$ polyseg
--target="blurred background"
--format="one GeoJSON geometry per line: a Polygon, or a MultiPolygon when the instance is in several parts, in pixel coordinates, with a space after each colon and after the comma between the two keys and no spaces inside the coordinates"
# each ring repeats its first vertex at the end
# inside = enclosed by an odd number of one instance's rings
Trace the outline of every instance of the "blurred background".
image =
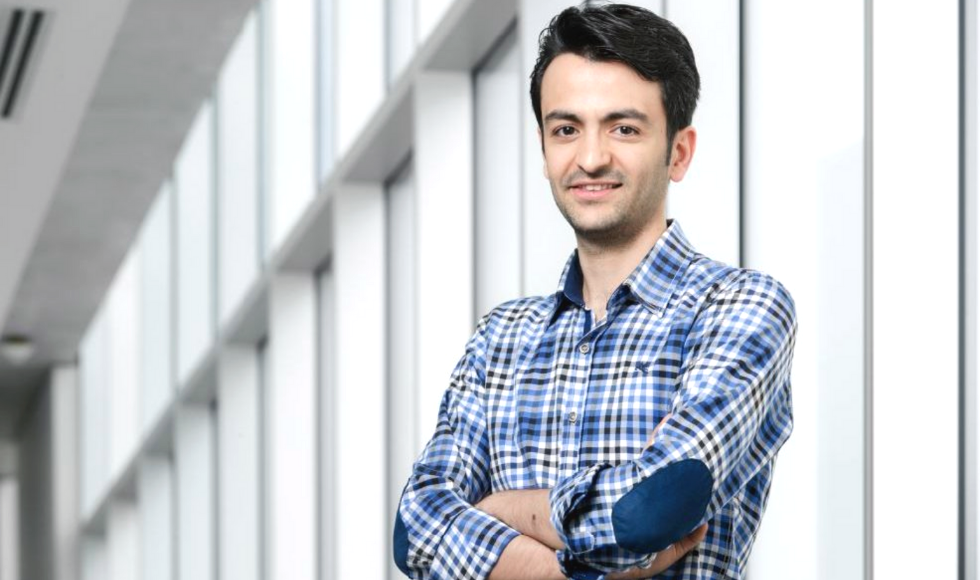
{"type": "MultiPolygon", "coordinates": [[[[433,431],[439,398],[478,317],[506,298],[553,292],[575,239],[551,200],[527,92],[538,34],[566,0],[0,0],[0,570],[0,580],[295,580],[400,578],[390,559],[394,505],[417,453],[433,431]]],[[[799,330],[793,373],[796,430],[778,458],[768,509],[750,562],[750,579],[977,578],[977,451],[978,87],[977,0],[838,0],[804,3],[763,0],[646,0],[639,3],[675,21],[693,44],[703,82],[697,155],[685,181],[670,186],[668,209],[700,251],[718,260],[768,272],[787,285],[798,306],[799,330]]]]}

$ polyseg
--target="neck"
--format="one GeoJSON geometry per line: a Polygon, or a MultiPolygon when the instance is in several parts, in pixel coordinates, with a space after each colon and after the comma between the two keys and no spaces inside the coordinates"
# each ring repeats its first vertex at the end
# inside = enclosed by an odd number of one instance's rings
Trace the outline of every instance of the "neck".
{"type": "Polygon", "coordinates": [[[653,221],[650,227],[646,228],[628,242],[614,246],[598,245],[581,238],[578,239],[578,255],[583,277],[583,296],[587,308],[593,311],[595,320],[599,321],[605,317],[608,299],[619,285],[624,281],[651,249],[667,228],[666,220],[661,217],[653,221]]]}

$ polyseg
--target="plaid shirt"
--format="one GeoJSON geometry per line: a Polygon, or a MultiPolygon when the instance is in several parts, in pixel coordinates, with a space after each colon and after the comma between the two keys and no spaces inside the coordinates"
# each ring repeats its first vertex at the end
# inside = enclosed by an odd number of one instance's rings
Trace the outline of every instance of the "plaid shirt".
{"type": "Polygon", "coordinates": [[[606,319],[594,325],[582,297],[582,275],[576,252],[568,261],[555,295],[514,300],[499,306],[481,320],[453,374],[442,402],[435,434],[416,462],[401,499],[397,525],[407,542],[405,567],[413,578],[452,579],[486,579],[507,543],[519,533],[472,506],[491,492],[514,489],[550,489],[551,519],[567,547],[556,554],[565,573],[575,578],[600,578],[602,573],[649,563],[652,555],[632,552],[618,545],[613,520],[615,503],[639,484],[670,465],[686,460],[699,460],[711,475],[698,516],[710,526],[702,544],[659,577],[676,579],[741,578],[767,499],[776,453],[792,431],[790,372],[796,328],[794,301],[780,283],[764,274],[715,262],[694,251],[676,221],[668,221],[668,229],[622,285],[609,297],[606,319]],[[671,418],[658,430],[653,445],[644,447],[652,431],[668,413],[671,418]]]}

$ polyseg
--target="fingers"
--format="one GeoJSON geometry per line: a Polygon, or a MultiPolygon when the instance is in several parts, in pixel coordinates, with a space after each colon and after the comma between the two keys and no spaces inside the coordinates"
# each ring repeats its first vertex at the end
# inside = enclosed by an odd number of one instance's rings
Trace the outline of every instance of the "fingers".
{"type": "Polygon", "coordinates": [[[632,568],[628,570],[607,575],[608,580],[632,580],[649,578],[661,573],[685,556],[699,544],[706,536],[708,526],[704,523],[682,539],[658,553],[651,565],[645,568],[632,568]]]}
{"type": "Polygon", "coordinates": [[[705,523],[680,540],[675,545],[681,555],[683,555],[689,552],[701,542],[705,538],[707,531],[707,524],[705,523]]]}

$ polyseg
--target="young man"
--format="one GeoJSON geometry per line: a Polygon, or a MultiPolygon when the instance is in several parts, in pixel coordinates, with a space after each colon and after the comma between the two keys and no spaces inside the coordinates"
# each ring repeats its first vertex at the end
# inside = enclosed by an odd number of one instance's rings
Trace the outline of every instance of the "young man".
{"type": "Polygon", "coordinates": [[[765,274],[715,262],[693,250],[676,221],[665,220],[667,183],[683,179],[695,152],[696,132],[690,125],[700,87],[691,46],[672,24],[641,8],[618,5],[565,9],[544,31],[530,89],[548,177],[556,204],[574,230],[578,242],[554,295],[516,300],[499,306],[480,321],[443,399],[436,432],[415,464],[401,501],[394,534],[395,560],[412,578],[483,579],[610,578],[741,578],[765,507],[776,453],[791,432],[790,369],[796,326],[793,300],[780,284],[765,274]]]}

